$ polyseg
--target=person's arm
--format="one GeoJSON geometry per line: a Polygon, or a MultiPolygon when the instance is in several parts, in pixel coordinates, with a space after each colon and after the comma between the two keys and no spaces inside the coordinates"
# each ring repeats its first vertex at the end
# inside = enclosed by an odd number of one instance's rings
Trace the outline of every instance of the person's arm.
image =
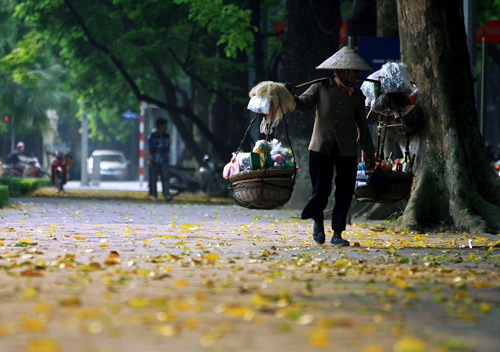
{"type": "Polygon", "coordinates": [[[316,105],[318,100],[319,86],[322,83],[317,83],[310,86],[304,93],[299,96],[296,96],[296,101],[297,105],[296,110],[300,112],[305,113],[313,109],[316,105]]]}
{"type": "Polygon", "coordinates": [[[20,162],[27,163],[31,161],[31,158],[27,158],[27,157],[21,154],[18,154],[18,161],[20,162]]]}

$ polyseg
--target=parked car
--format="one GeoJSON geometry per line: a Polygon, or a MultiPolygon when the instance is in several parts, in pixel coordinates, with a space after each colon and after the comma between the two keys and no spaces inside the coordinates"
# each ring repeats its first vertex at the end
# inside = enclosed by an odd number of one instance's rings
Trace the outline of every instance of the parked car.
{"type": "Polygon", "coordinates": [[[124,180],[128,178],[128,168],[129,162],[126,158],[123,152],[115,150],[94,150],[91,154],[87,161],[87,171],[90,179],[92,179],[94,158],[98,156],[100,157],[100,179],[113,179],[124,180]]]}

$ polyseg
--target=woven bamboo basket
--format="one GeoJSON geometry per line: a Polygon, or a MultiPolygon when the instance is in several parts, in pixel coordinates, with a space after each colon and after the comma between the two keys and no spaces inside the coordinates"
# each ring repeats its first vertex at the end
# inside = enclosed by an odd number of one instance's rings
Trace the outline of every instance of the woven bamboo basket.
{"type": "Polygon", "coordinates": [[[401,200],[405,198],[410,194],[413,178],[413,174],[409,173],[389,171],[382,171],[382,177],[377,183],[371,178],[373,174],[372,170],[366,172],[368,179],[357,179],[354,194],[358,201],[366,202],[387,203],[393,203],[401,200]]]}
{"type": "Polygon", "coordinates": [[[236,202],[241,206],[251,209],[273,209],[282,206],[287,203],[291,196],[293,190],[294,180],[290,177],[270,177],[268,178],[255,178],[233,182],[230,184],[229,189],[236,202]]]}

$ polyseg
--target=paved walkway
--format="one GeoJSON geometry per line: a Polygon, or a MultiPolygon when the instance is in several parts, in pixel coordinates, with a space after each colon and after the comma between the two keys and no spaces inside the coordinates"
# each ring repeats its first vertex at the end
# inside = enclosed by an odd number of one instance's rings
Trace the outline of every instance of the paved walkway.
{"type": "MultiPolygon", "coordinates": [[[[65,184],[65,189],[70,190],[78,189],[97,190],[104,190],[127,191],[148,191],[148,185],[146,181],[141,182],[137,180],[138,181],[101,181],[96,184],[91,181],[90,180],[88,185],[82,185],[80,181],[68,181],[66,185],[65,184]]],[[[162,183],[158,182],[158,189],[161,189],[161,184],[162,183]]]]}
{"type": "Polygon", "coordinates": [[[168,204],[128,200],[75,199],[54,196],[13,199],[12,204],[0,210],[2,221],[0,228],[0,351],[130,352],[135,351],[388,351],[497,351],[500,344],[500,250],[494,246],[500,236],[481,234],[432,234],[396,233],[386,230],[387,223],[359,223],[348,227],[346,235],[353,245],[347,249],[313,245],[310,238],[311,224],[300,220],[297,212],[290,210],[250,210],[231,204],[194,203],[178,200],[168,204]]]}

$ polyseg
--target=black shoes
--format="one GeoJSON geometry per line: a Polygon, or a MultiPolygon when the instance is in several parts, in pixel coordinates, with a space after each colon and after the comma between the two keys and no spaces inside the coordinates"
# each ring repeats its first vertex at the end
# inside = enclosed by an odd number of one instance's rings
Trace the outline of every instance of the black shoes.
{"type": "Polygon", "coordinates": [[[313,240],[314,240],[316,244],[324,244],[325,242],[325,236],[323,223],[318,222],[314,222],[313,231],[313,240]]]}
{"type": "MultiPolygon", "coordinates": [[[[325,243],[325,236],[324,227],[322,222],[316,222],[315,220],[313,227],[313,239],[315,243],[320,245],[325,243]]],[[[331,239],[330,243],[335,246],[350,246],[350,242],[346,240],[341,237],[341,232],[335,231],[334,230],[334,234],[331,239]]]]}
{"type": "Polygon", "coordinates": [[[350,246],[350,245],[349,241],[346,240],[341,237],[341,232],[334,231],[334,234],[330,242],[332,245],[339,246],[350,246]]]}
{"type": "Polygon", "coordinates": [[[165,202],[168,203],[172,201],[173,199],[173,197],[172,196],[169,196],[165,197],[165,202]]]}

